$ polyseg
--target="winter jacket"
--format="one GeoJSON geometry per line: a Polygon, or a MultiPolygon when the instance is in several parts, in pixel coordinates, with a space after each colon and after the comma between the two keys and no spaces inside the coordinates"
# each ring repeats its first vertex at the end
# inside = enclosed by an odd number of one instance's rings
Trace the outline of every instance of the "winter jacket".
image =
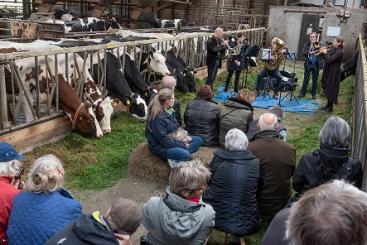
{"type": "Polygon", "coordinates": [[[360,160],[355,160],[349,157],[348,153],[349,153],[348,149],[339,148],[327,145],[320,144],[320,149],[304,155],[299,162],[293,176],[293,189],[300,194],[331,180],[338,179],[343,179],[355,185],[356,187],[361,188],[362,182],[362,168],[360,160]]]}
{"type": "Polygon", "coordinates": [[[40,245],[45,243],[50,237],[82,215],[81,207],[80,203],[72,198],[69,193],[64,190],[60,190],[49,193],[22,192],[13,199],[13,206],[9,220],[8,228],[7,232],[9,244],[14,245],[40,245]]]}
{"type": "Polygon", "coordinates": [[[237,128],[241,130],[246,133],[248,129],[249,124],[253,119],[253,109],[252,105],[244,101],[240,101],[234,98],[231,98],[225,102],[220,108],[220,120],[219,139],[219,143],[222,148],[224,148],[225,141],[225,137],[228,131],[233,128],[237,128]]]}
{"type": "Polygon", "coordinates": [[[158,245],[171,245],[175,244],[186,245],[195,245],[204,244],[209,235],[210,232],[215,223],[215,213],[211,205],[201,202],[195,203],[185,199],[173,193],[167,188],[165,197],[151,197],[149,201],[144,206],[143,223],[149,232],[147,238],[149,244],[158,245]]]}
{"type": "Polygon", "coordinates": [[[0,177],[0,241],[4,239],[6,241],[7,237],[6,231],[8,226],[8,222],[10,214],[11,208],[12,210],[12,201],[15,196],[19,193],[20,193],[20,190],[16,189],[13,185],[10,184],[11,180],[11,178],[6,177],[2,176],[4,177],[0,177]]]}
{"type": "Polygon", "coordinates": [[[234,50],[239,49],[239,53],[237,54],[231,55],[231,51],[228,53],[230,54],[227,60],[227,70],[230,71],[240,71],[244,69],[247,65],[245,57],[245,53],[248,47],[250,46],[247,44],[239,44],[235,43],[231,45],[231,43],[229,43],[229,47],[230,47],[234,50]],[[241,62],[240,63],[238,66],[235,61],[241,62]]]}
{"type": "Polygon", "coordinates": [[[260,194],[258,200],[261,214],[267,218],[271,218],[279,211],[285,207],[290,197],[291,191],[291,180],[294,171],[296,160],[296,152],[293,146],[286,142],[280,139],[275,130],[265,130],[258,132],[255,136],[255,140],[249,143],[248,150],[254,154],[259,159],[260,165],[260,172],[262,179],[262,186],[260,190],[260,194]]]}
{"type": "Polygon", "coordinates": [[[243,236],[251,234],[257,229],[258,215],[256,194],[260,176],[259,161],[253,154],[248,151],[231,151],[220,149],[215,153],[209,169],[212,173],[212,181],[209,188],[203,195],[203,201],[212,205],[216,213],[215,228],[224,232],[239,236],[243,236]]]}
{"type": "Polygon", "coordinates": [[[71,224],[67,226],[63,229],[50,238],[46,243],[46,245],[87,245],[91,244],[98,245],[117,245],[119,244],[110,225],[107,220],[96,211],[90,215],[83,215],[71,224]]]}
{"type": "Polygon", "coordinates": [[[226,48],[226,46],[221,40],[216,38],[213,36],[207,39],[207,55],[206,64],[208,67],[212,65],[217,60],[219,60],[219,68],[221,68],[221,52],[224,52],[226,48]]]}
{"type": "Polygon", "coordinates": [[[213,102],[197,98],[187,104],[184,116],[185,127],[189,134],[202,137],[204,141],[204,146],[218,146],[219,122],[219,108],[217,104],[213,102]]]}
{"type": "Polygon", "coordinates": [[[176,140],[172,139],[169,134],[175,131],[179,126],[174,116],[170,115],[167,111],[161,111],[155,118],[148,121],[146,127],[145,131],[150,151],[155,155],[159,156],[163,160],[167,159],[167,149],[178,147],[186,149],[183,142],[176,140]]]}
{"type": "MultiPolygon", "coordinates": [[[[303,47],[303,56],[305,59],[305,64],[307,67],[311,65],[312,64],[312,60],[310,59],[309,54],[311,43],[310,41],[309,41],[305,43],[303,47]]],[[[323,67],[323,57],[320,55],[315,55],[314,58],[316,61],[315,63],[319,69],[322,69],[323,67]]],[[[312,51],[315,52],[315,49],[312,51]]]]}

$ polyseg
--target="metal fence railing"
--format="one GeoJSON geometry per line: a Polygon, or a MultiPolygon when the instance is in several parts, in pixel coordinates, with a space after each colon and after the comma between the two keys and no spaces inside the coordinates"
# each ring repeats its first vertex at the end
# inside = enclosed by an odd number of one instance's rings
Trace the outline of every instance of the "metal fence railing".
{"type": "MultiPolygon", "coordinates": [[[[205,66],[206,56],[206,41],[213,34],[209,33],[189,33],[165,38],[133,41],[121,42],[115,42],[112,44],[102,44],[76,47],[56,48],[6,53],[0,53],[0,135],[20,127],[26,127],[28,123],[34,124],[51,116],[58,115],[59,110],[58,103],[59,99],[58,90],[60,81],[57,75],[63,70],[66,79],[69,83],[70,75],[72,71],[69,70],[68,60],[72,57],[77,55],[83,58],[84,62],[81,64],[77,73],[81,79],[75,86],[77,94],[82,97],[81,88],[86,80],[85,74],[86,70],[93,70],[93,64],[98,64],[99,77],[96,83],[102,93],[106,94],[106,62],[101,62],[106,56],[106,52],[112,52],[121,57],[127,52],[131,53],[139,70],[142,56],[137,50],[143,50],[147,51],[151,50],[153,45],[162,50],[162,53],[167,52],[166,47],[174,45],[177,49],[178,53],[188,65],[194,68],[199,68],[205,66]],[[32,93],[26,91],[26,79],[20,75],[23,72],[17,63],[22,60],[27,59],[27,65],[31,67],[34,72],[34,87],[32,93]],[[31,113],[35,119],[30,122],[17,122],[20,103],[26,103],[31,110],[31,113]],[[39,75],[40,70],[44,71],[46,84],[51,84],[47,88],[47,102],[42,109],[40,106],[40,82],[42,79],[39,75]],[[21,101],[16,101],[17,93],[24,94],[26,100],[21,101]],[[61,60],[64,60],[65,65],[59,65],[61,60]],[[93,56],[96,57],[93,62],[93,56]]],[[[266,28],[255,28],[246,30],[226,32],[229,34],[240,32],[246,33],[250,45],[261,45],[266,28]]],[[[124,70],[125,62],[125,58],[120,62],[124,70]]]]}
{"type": "Polygon", "coordinates": [[[353,104],[353,113],[352,122],[353,126],[352,149],[352,157],[359,159],[362,163],[363,168],[364,172],[363,185],[362,187],[366,192],[367,188],[367,170],[366,166],[367,160],[367,99],[367,66],[365,44],[363,43],[363,39],[360,34],[356,46],[356,51],[358,55],[358,59],[356,71],[355,76],[355,82],[353,104]]]}

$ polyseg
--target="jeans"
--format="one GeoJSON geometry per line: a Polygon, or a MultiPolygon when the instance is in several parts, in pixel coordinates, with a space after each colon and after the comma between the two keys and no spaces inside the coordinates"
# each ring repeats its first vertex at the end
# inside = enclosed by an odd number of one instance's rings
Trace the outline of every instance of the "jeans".
{"type": "Polygon", "coordinates": [[[301,96],[303,96],[306,94],[309,81],[310,73],[312,76],[312,83],[311,94],[312,96],[316,96],[317,85],[317,81],[319,73],[319,69],[317,64],[310,64],[305,63],[304,66],[304,78],[302,86],[300,93],[301,96]]]}
{"type": "Polygon", "coordinates": [[[199,136],[191,136],[192,138],[192,140],[188,148],[186,149],[181,148],[179,147],[171,148],[167,150],[167,158],[179,161],[186,161],[191,160],[191,153],[192,153],[198,150],[199,148],[203,143],[203,139],[199,136]]]}
{"type": "Polygon", "coordinates": [[[267,69],[269,68],[264,68],[260,73],[257,80],[256,86],[256,90],[259,91],[264,89],[265,87],[264,78],[267,78],[265,77],[270,76],[270,78],[276,78],[276,82],[272,87],[275,93],[279,91],[279,85],[281,82],[281,75],[279,71],[279,69],[271,70],[267,69]]]}
{"type": "Polygon", "coordinates": [[[212,85],[216,78],[217,73],[219,66],[219,60],[217,59],[216,58],[215,62],[214,62],[207,68],[208,74],[208,75],[207,79],[206,84],[212,86],[212,85]]]}
{"type": "Polygon", "coordinates": [[[237,71],[229,70],[228,73],[226,81],[225,88],[224,90],[227,91],[229,86],[229,84],[234,72],[235,72],[234,90],[234,92],[238,92],[238,87],[240,76],[241,70],[237,71]]]}

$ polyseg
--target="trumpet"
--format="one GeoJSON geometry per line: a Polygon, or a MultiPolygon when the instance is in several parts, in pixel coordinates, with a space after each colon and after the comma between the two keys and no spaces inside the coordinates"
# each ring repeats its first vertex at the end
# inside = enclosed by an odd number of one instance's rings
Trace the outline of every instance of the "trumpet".
{"type": "Polygon", "coordinates": [[[326,45],[328,46],[321,47],[316,50],[309,52],[309,54],[311,54],[320,55],[321,53],[321,49],[326,49],[326,51],[330,51],[328,50],[332,49],[333,45],[326,45]]]}

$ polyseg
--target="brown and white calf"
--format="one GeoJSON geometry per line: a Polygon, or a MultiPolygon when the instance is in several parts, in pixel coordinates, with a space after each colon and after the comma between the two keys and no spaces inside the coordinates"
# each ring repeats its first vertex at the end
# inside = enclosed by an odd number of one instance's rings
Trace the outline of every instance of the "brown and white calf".
{"type": "MultiPolygon", "coordinates": [[[[111,118],[113,111],[112,100],[107,95],[104,99],[100,90],[99,90],[92,77],[88,70],[88,66],[85,69],[85,77],[83,87],[83,99],[88,101],[92,103],[97,119],[104,134],[105,133],[111,133],[111,118]]],[[[69,54],[68,57],[68,81],[71,86],[75,88],[77,83],[82,79],[83,75],[83,65],[84,61],[79,54],[75,54],[75,60],[73,54],[69,54]]],[[[63,54],[58,61],[59,66],[63,69],[63,73],[66,74],[65,70],[65,66],[66,60],[63,54]]]]}
{"type": "MultiPolygon", "coordinates": [[[[58,75],[57,73],[59,88],[59,97],[60,107],[71,119],[73,128],[86,134],[98,138],[100,138],[103,134],[95,115],[91,103],[83,103],[71,86],[67,82],[64,75],[62,73],[59,64],[58,67],[58,75]]],[[[25,58],[23,59],[19,59],[15,61],[21,79],[24,83],[25,89],[29,92],[32,105],[36,102],[36,72],[34,58],[25,58]]],[[[44,56],[40,56],[38,59],[38,77],[40,86],[39,103],[42,104],[46,104],[50,98],[47,89],[51,92],[52,82],[50,74],[46,75],[46,60],[44,56]]],[[[27,122],[34,120],[32,112],[23,93],[19,93],[19,98],[21,102],[21,110],[23,113],[27,122]]],[[[54,73],[55,61],[53,56],[48,56],[47,61],[51,70],[53,79],[55,77],[54,73]]]]}

